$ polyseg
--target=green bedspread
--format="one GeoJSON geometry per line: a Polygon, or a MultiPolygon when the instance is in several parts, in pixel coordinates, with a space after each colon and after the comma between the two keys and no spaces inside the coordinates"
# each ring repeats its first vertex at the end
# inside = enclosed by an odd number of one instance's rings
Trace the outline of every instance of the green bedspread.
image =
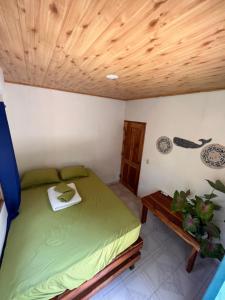
{"type": "Polygon", "coordinates": [[[67,289],[73,289],[92,277],[107,265],[120,253],[137,240],[140,230],[140,223],[117,197],[92,171],[89,177],[74,180],[78,191],[82,198],[82,202],[78,204],[60,211],[53,212],[50,205],[47,194],[47,188],[53,185],[46,185],[22,191],[22,200],[20,210],[20,214],[13,222],[10,230],[0,275],[0,299],[6,300],[11,299],[21,300],[44,299],[49,299],[63,292],[67,289]]]}

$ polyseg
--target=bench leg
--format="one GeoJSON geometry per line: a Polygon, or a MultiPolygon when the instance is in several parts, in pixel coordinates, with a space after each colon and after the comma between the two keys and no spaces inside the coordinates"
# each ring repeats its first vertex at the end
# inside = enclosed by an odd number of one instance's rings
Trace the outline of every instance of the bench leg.
{"type": "Polygon", "coordinates": [[[191,254],[189,258],[188,257],[188,261],[186,269],[187,272],[191,272],[193,268],[198,252],[194,247],[191,252],[191,254]]]}
{"type": "Polygon", "coordinates": [[[147,207],[143,205],[142,210],[141,221],[142,225],[144,223],[146,223],[147,217],[148,208],[147,207]]]}

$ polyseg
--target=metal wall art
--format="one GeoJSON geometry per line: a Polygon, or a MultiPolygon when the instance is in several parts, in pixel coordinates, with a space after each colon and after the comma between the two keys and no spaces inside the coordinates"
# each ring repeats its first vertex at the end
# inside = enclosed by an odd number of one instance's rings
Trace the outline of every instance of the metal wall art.
{"type": "Polygon", "coordinates": [[[203,163],[207,166],[211,168],[220,169],[225,167],[225,148],[223,145],[217,144],[211,144],[204,147],[201,152],[201,159],[203,163]]]}
{"type": "Polygon", "coordinates": [[[167,154],[171,152],[173,147],[173,145],[171,139],[165,136],[161,136],[161,138],[160,136],[156,142],[156,146],[159,152],[163,154],[167,154]]]}
{"type": "Polygon", "coordinates": [[[199,144],[192,142],[192,141],[177,137],[174,137],[173,141],[175,145],[180,147],[187,148],[196,149],[194,148],[199,148],[210,142],[211,142],[212,138],[208,139],[200,139],[198,140],[202,143],[200,144],[199,144]]]}

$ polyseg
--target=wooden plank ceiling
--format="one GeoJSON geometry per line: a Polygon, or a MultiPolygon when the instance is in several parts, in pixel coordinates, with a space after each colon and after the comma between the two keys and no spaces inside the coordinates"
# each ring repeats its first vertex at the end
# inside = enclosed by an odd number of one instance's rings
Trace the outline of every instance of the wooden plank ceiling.
{"type": "Polygon", "coordinates": [[[220,89],[225,88],[225,0],[0,0],[0,65],[3,69],[6,81],[81,93],[108,97],[126,100],[220,89]],[[119,79],[115,81],[106,80],[105,76],[111,73],[119,74],[119,79]]]}

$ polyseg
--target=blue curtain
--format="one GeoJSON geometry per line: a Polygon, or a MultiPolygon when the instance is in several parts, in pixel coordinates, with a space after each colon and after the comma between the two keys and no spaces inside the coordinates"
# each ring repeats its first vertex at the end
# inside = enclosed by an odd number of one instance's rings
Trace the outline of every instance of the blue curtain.
{"type": "Polygon", "coordinates": [[[3,195],[4,193],[4,198],[8,213],[8,227],[9,227],[11,220],[17,216],[20,204],[20,196],[21,192],[20,187],[20,182],[18,170],[15,156],[12,142],[9,128],[4,103],[0,101],[0,182],[2,187],[3,195]]]}

